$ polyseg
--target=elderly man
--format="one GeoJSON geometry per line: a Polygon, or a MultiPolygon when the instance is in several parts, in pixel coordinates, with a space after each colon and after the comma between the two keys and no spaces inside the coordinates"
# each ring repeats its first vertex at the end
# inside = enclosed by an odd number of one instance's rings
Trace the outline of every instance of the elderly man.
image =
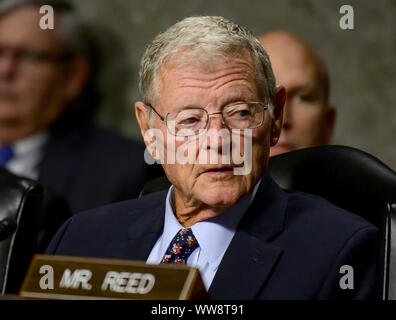
{"type": "Polygon", "coordinates": [[[53,254],[143,260],[149,263],[185,263],[199,268],[205,285],[212,299],[295,299],[368,298],[375,292],[377,267],[375,254],[377,229],[361,218],[333,206],[325,200],[315,196],[281,190],[266,171],[270,146],[277,142],[282,124],[282,112],[285,96],[284,87],[276,88],[269,60],[263,48],[247,29],[223,18],[209,16],[186,18],[155,38],[148,47],[142,60],[140,86],[143,100],[135,105],[136,113],[142,132],[154,157],[163,160],[163,167],[173,186],[167,191],[155,193],[138,199],[111,205],[74,216],[60,229],[48,248],[46,253],[53,254]],[[344,290],[340,286],[340,268],[347,264],[354,268],[354,289],[344,290]],[[195,158],[184,159],[185,153],[192,153],[195,158]],[[163,144],[163,156],[160,148],[157,144],[163,144]],[[235,161],[242,155],[243,162],[235,161]],[[231,135],[217,134],[226,131],[231,135]],[[175,162],[171,156],[176,151],[175,162]],[[243,165],[248,170],[239,171],[243,165]],[[155,136],[147,133],[154,130],[155,136]]]}
{"type": "Polygon", "coordinates": [[[283,126],[281,135],[278,143],[270,148],[271,156],[294,150],[323,145],[330,143],[336,118],[336,109],[329,104],[329,78],[326,66],[320,57],[302,40],[290,33],[279,31],[273,31],[260,36],[259,40],[270,57],[277,84],[284,86],[287,92],[287,97],[284,109],[283,126]]]}
{"type": "Polygon", "coordinates": [[[38,180],[68,202],[73,212],[77,212],[109,203],[124,200],[138,195],[148,176],[150,167],[145,164],[143,156],[144,148],[137,144],[92,123],[92,116],[99,103],[97,83],[98,75],[98,51],[95,40],[75,10],[67,2],[49,0],[5,0],[0,3],[0,165],[14,173],[38,180]],[[40,21],[45,16],[39,12],[42,5],[51,5],[55,11],[54,30],[41,28],[40,21]]]}

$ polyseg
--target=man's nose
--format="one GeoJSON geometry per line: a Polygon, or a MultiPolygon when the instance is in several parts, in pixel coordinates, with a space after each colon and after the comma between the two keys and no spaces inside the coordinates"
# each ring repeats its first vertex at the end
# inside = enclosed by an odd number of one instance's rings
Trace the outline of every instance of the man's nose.
{"type": "Polygon", "coordinates": [[[226,128],[221,112],[209,114],[209,122],[207,130],[206,137],[208,140],[207,150],[211,149],[216,150],[218,154],[223,154],[223,148],[222,148],[224,144],[229,144],[229,136],[224,131],[226,128]]]}
{"type": "Polygon", "coordinates": [[[224,128],[225,128],[224,119],[223,121],[222,113],[220,112],[216,113],[213,113],[209,114],[208,125],[207,129],[209,130],[210,129],[220,130],[224,128]]]}

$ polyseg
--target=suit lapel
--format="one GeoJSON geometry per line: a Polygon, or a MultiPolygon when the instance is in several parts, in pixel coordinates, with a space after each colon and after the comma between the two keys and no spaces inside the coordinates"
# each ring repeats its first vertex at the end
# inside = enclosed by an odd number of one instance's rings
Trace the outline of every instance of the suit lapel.
{"type": "Polygon", "coordinates": [[[267,242],[283,230],[284,218],[287,201],[286,195],[275,183],[267,173],[263,178],[254,200],[250,206],[239,226],[227,250],[217,271],[209,290],[210,296],[214,299],[254,299],[267,280],[281,255],[282,249],[267,242]]]}
{"type": "Polygon", "coordinates": [[[128,258],[138,260],[142,260],[146,261],[157,240],[163,231],[165,212],[165,205],[167,190],[159,194],[157,205],[153,206],[153,209],[147,209],[144,214],[139,214],[140,219],[135,219],[128,229],[128,258]]]}
{"type": "Polygon", "coordinates": [[[124,259],[131,260],[146,261],[151,251],[163,229],[164,220],[165,202],[167,191],[165,191],[159,194],[146,196],[147,199],[142,199],[141,203],[145,204],[144,209],[132,209],[129,214],[130,218],[128,222],[124,222],[125,228],[120,228],[117,232],[124,232],[121,230],[125,230],[125,239],[121,241],[108,242],[103,250],[109,258],[124,259]]]}
{"type": "Polygon", "coordinates": [[[277,247],[263,242],[259,239],[253,237],[244,231],[236,233],[220,265],[209,291],[210,296],[214,299],[254,299],[257,293],[264,283],[277,261],[281,253],[281,249],[277,247]]]}

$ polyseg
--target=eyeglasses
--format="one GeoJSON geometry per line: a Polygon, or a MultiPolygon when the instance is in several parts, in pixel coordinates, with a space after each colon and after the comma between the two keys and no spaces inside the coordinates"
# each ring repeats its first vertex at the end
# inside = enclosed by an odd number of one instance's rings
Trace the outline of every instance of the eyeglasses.
{"type": "Polygon", "coordinates": [[[254,129],[259,127],[263,124],[264,112],[269,107],[260,102],[239,102],[228,105],[220,112],[213,113],[209,114],[205,109],[199,108],[188,108],[170,112],[164,117],[157,112],[153,106],[148,105],[166,125],[170,134],[177,136],[183,136],[183,137],[196,135],[198,134],[207,128],[209,121],[209,116],[218,114],[222,114],[222,122],[228,129],[254,129]]]}
{"type": "Polygon", "coordinates": [[[15,60],[20,64],[27,65],[31,65],[39,63],[48,62],[65,62],[71,58],[71,54],[56,54],[29,48],[13,48],[0,44],[0,59],[5,57],[7,54],[12,55],[15,60]]]}

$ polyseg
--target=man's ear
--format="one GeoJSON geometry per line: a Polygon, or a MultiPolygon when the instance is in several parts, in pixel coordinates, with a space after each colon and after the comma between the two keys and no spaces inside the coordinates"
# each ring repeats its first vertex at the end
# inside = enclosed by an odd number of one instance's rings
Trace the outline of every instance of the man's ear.
{"type": "Polygon", "coordinates": [[[272,117],[271,130],[270,142],[270,146],[273,146],[278,142],[280,135],[282,127],[283,119],[283,112],[284,106],[286,99],[286,89],[282,86],[277,86],[276,88],[275,103],[272,117]]]}
{"type": "Polygon", "coordinates": [[[136,118],[138,122],[141,132],[143,139],[146,133],[149,128],[149,112],[146,107],[146,106],[143,102],[139,101],[135,103],[135,110],[136,118]]]}
{"type": "Polygon", "coordinates": [[[66,101],[71,101],[75,99],[81,92],[87,80],[91,70],[91,65],[89,61],[85,58],[81,57],[76,57],[71,60],[68,65],[67,76],[65,86],[63,91],[66,97],[66,101]]]}
{"type": "Polygon", "coordinates": [[[160,161],[162,153],[157,150],[158,136],[156,136],[156,131],[148,131],[150,128],[149,122],[150,120],[150,111],[146,107],[144,103],[139,101],[135,103],[135,112],[138,123],[140,127],[141,132],[143,139],[148,151],[152,157],[156,160],[160,161]]]}
{"type": "Polygon", "coordinates": [[[334,106],[331,105],[327,107],[325,123],[326,128],[325,139],[326,139],[325,143],[328,144],[330,143],[333,135],[336,119],[337,114],[336,109],[334,106]]]}

